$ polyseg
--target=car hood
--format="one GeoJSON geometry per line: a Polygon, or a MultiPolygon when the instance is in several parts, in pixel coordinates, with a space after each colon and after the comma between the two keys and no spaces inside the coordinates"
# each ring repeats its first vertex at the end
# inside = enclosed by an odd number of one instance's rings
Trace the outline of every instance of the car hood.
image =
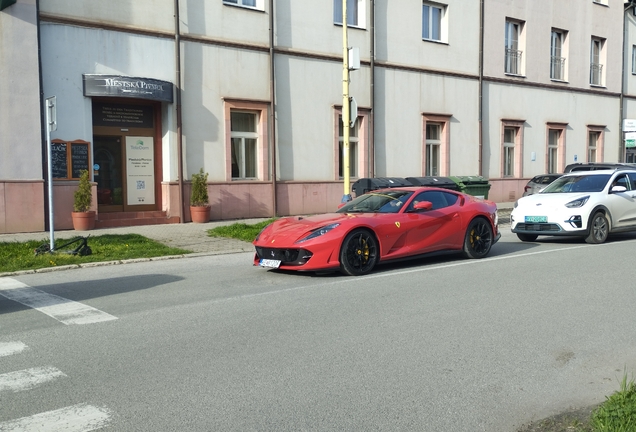
{"type": "Polygon", "coordinates": [[[547,194],[541,193],[531,195],[518,199],[517,206],[514,210],[521,209],[525,210],[532,209],[545,209],[546,211],[550,209],[558,209],[563,208],[564,205],[581,197],[590,196],[597,192],[583,192],[579,193],[551,193],[547,194]]]}
{"type": "Polygon", "coordinates": [[[275,237],[279,241],[283,239],[293,242],[304,237],[313,231],[319,228],[336,223],[341,223],[348,221],[361,215],[360,213],[351,214],[343,213],[329,213],[313,216],[298,216],[281,218],[273,222],[261,235],[258,241],[266,241],[270,238],[275,237]]]}

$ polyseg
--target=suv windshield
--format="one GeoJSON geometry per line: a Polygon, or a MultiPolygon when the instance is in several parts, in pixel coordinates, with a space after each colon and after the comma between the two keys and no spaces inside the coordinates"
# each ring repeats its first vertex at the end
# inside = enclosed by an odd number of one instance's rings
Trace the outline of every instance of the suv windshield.
{"type": "Polygon", "coordinates": [[[404,191],[396,190],[394,191],[370,192],[356,198],[336,211],[339,213],[372,212],[383,213],[397,213],[413,194],[411,191],[404,191]]]}
{"type": "Polygon", "coordinates": [[[552,193],[567,193],[590,192],[599,192],[604,189],[612,174],[600,174],[598,175],[582,174],[580,175],[570,175],[561,177],[553,182],[540,192],[541,194],[552,193]]]}

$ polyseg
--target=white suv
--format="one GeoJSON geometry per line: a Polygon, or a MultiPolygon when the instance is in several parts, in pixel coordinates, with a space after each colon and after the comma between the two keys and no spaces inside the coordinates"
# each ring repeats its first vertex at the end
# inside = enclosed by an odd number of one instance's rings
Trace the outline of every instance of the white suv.
{"type": "Polygon", "coordinates": [[[611,232],[636,231],[636,169],[622,169],[575,172],[560,177],[537,194],[521,198],[517,201],[511,215],[511,230],[523,241],[535,241],[539,235],[555,236],[559,235],[584,237],[587,243],[603,243],[611,232]]]}

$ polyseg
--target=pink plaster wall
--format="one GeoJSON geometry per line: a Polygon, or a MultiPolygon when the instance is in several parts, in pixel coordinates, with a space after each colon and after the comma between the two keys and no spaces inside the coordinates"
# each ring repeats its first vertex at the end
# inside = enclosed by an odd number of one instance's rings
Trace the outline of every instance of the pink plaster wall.
{"type": "Polygon", "coordinates": [[[34,232],[43,231],[45,226],[44,223],[45,218],[44,205],[44,181],[24,182],[0,182],[0,233],[34,232]]]}
{"type": "MultiPolygon", "coordinates": [[[[53,196],[54,194],[54,224],[55,230],[60,230],[73,229],[72,216],[74,198],[73,196],[78,187],[78,181],[54,181],[53,196]]],[[[97,211],[97,184],[92,182],[92,203],[91,210],[98,212],[97,211]]]]}
{"type": "Polygon", "coordinates": [[[322,213],[336,211],[344,195],[343,182],[315,183],[303,183],[279,182],[277,185],[277,201],[278,213],[280,216],[322,213]]]}
{"type": "Polygon", "coordinates": [[[519,179],[516,178],[512,179],[490,179],[491,189],[490,187],[488,199],[498,203],[509,202],[513,202],[522,197],[525,185],[526,185],[529,179],[519,179]]]}

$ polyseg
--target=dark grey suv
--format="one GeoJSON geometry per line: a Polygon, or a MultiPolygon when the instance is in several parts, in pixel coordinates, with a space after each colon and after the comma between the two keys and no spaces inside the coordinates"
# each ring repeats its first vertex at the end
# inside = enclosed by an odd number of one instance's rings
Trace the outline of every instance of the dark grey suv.
{"type": "Polygon", "coordinates": [[[564,174],[544,174],[533,177],[527,184],[524,189],[523,197],[528,196],[539,192],[555,180],[562,176],[564,174]]]}

